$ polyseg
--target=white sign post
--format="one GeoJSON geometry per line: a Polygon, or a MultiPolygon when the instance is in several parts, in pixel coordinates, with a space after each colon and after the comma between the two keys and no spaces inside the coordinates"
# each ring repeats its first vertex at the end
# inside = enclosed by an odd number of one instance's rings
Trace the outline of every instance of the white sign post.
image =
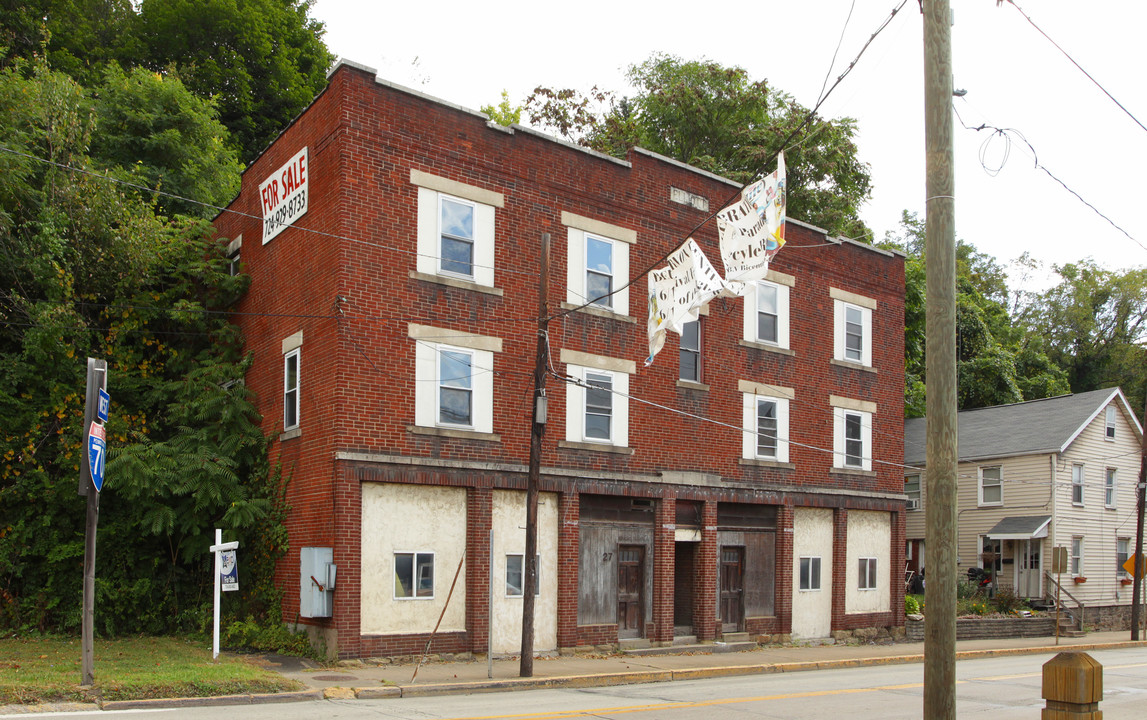
{"type": "Polygon", "coordinates": [[[221,590],[224,572],[223,556],[228,553],[231,557],[231,567],[227,569],[227,575],[231,576],[236,569],[234,562],[234,552],[240,544],[236,541],[226,543],[222,542],[222,529],[215,529],[215,544],[209,547],[209,551],[214,554],[214,609],[213,632],[213,660],[219,656],[219,649],[221,590]]]}

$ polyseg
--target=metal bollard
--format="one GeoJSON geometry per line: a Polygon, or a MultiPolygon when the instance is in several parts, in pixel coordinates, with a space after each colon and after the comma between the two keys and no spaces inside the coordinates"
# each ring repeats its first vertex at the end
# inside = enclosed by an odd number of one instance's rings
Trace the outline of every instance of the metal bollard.
{"type": "Polygon", "coordinates": [[[1047,701],[1040,720],[1102,720],[1102,711],[1098,708],[1102,697],[1102,665],[1085,652],[1062,652],[1043,665],[1042,686],[1042,697],[1047,701]]]}

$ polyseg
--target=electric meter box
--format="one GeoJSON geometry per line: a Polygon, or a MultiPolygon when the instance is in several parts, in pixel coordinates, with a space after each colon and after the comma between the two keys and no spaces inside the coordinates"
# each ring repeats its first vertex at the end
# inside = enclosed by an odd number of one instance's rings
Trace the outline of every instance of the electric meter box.
{"type": "Polygon", "coordinates": [[[301,549],[300,564],[301,571],[300,606],[300,616],[307,618],[324,618],[331,617],[333,609],[333,593],[335,585],[337,567],[333,564],[333,549],[328,547],[305,547],[301,549]]]}

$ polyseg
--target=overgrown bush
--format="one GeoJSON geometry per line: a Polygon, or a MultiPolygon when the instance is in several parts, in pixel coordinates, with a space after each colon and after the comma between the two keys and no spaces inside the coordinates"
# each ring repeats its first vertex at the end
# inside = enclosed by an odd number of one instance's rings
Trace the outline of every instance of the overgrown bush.
{"type": "Polygon", "coordinates": [[[905,609],[905,614],[910,615],[919,614],[923,612],[924,603],[922,597],[915,595],[906,595],[904,599],[905,609]]]}
{"type": "Polygon", "coordinates": [[[1029,609],[1029,604],[1027,600],[1019,596],[1010,588],[1001,588],[997,592],[992,602],[998,612],[1010,614],[1018,614],[1019,611],[1029,609]]]}
{"type": "Polygon", "coordinates": [[[260,621],[249,615],[245,619],[233,621],[221,629],[220,640],[221,644],[229,649],[252,650],[307,657],[320,661],[325,661],[325,649],[314,647],[305,633],[293,633],[279,620],[277,615],[273,617],[269,616],[260,621]]]}

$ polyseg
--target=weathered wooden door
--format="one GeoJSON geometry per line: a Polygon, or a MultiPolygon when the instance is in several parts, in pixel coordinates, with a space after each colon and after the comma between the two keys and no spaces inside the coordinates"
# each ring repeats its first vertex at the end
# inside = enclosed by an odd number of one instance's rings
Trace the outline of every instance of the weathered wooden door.
{"type": "Polygon", "coordinates": [[[621,545],[618,549],[618,630],[619,638],[627,638],[642,637],[644,621],[644,605],[643,601],[644,579],[644,547],[637,545],[621,545]]]}
{"type": "Polygon", "coordinates": [[[723,632],[737,632],[743,629],[744,607],[744,547],[721,547],[720,564],[720,590],[719,607],[723,632]]]}

